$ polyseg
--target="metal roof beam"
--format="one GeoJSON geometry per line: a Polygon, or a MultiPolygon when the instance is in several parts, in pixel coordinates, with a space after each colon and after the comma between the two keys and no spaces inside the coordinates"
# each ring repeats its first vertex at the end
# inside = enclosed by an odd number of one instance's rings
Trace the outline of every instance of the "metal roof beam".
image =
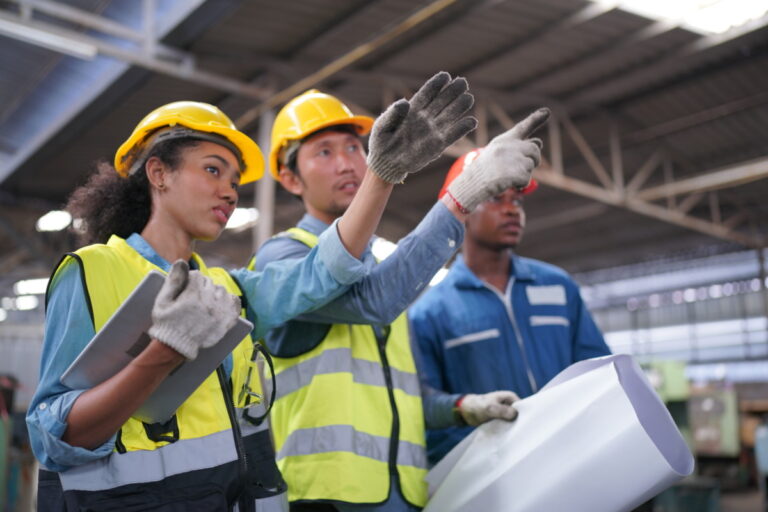
{"type": "MultiPolygon", "coordinates": [[[[568,186],[575,185],[573,190],[551,176],[560,174],[554,165],[549,166],[541,181],[546,184],[587,197],[602,203],[625,208],[641,214],[748,246],[755,246],[760,241],[733,230],[735,223],[727,220],[713,223],[686,214],[704,197],[693,192],[729,187],[765,178],[768,174],[768,160],[743,164],[707,175],[676,182],[671,180],[665,185],[637,191],[660,165],[665,152],[661,149],[656,150],[623,187],[616,176],[616,184],[593,150],[572,122],[561,111],[558,116],[553,116],[549,123],[551,135],[553,129],[563,124],[584,158],[598,178],[602,187],[565,177],[568,186]],[[695,193],[677,206],[674,195],[695,193]],[[668,198],[668,205],[664,207],[650,203],[659,198],[668,198]],[[589,187],[580,187],[581,182],[589,187]]],[[[506,129],[512,128],[514,122],[496,98],[507,94],[485,88],[471,88],[478,97],[478,104],[485,104],[489,113],[506,129]]],[[[704,114],[709,117],[727,115],[743,107],[741,100],[724,104],[704,114]]],[[[618,141],[618,135],[614,134],[612,157],[614,173],[622,172],[621,155],[621,146],[618,141]]],[[[666,122],[657,129],[661,132],[690,123],[690,118],[666,122]]],[[[554,158],[561,154],[560,137],[550,138],[549,147],[554,158]]],[[[374,73],[348,71],[357,78],[365,78],[378,81],[383,78],[374,73]]],[[[450,148],[446,153],[451,156],[459,156],[465,152],[466,144],[450,148]]],[[[764,101],[763,93],[746,100],[751,105],[764,101]]],[[[405,77],[405,83],[414,83],[418,81],[415,77],[411,80],[405,77]]],[[[631,134],[622,138],[621,143],[632,138],[631,134]]],[[[537,176],[541,176],[539,169],[537,176]]]]}
{"type": "MultiPolygon", "coordinates": [[[[84,72],[78,81],[78,90],[72,93],[62,81],[51,85],[53,90],[62,93],[62,97],[68,99],[47,110],[45,123],[31,122],[24,144],[15,149],[12,155],[0,161],[0,183],[27,162],[62,131],[66,125],[86,110],[94,99],[125,78],[132,62],[142,59],[143,52],[135,43],[128,41],[116,41],[130,47],[133,52],[126,49],[116,49],[115,59],[100,59],[92,63],[73,62],[72,66],[84,72]],[[99,70],[99,79],[86,72],[86,65],[99,70]]],[[[162,26],[156,35],[160,39],[171,38],[185,44],[198,33],[202,18],[208,23],[227,12],[230,1],[189,0],[182,3],[169,4],[164,3],[157,6],[158,14],[162,15],[162,26]],[[176,29],[183,29],[184,33],[174,34],[176,29]]],[[[34,26],[39,32],[51,27],[51,35],[66,30],[57,25],[31,20],[30,8],[22,5],[22,16],[15,15],[4,6],[0,10],[0,20],[5,20],[6,25],[12,25],[16,30],[34,26]],[[24,17],[25,10],[28,16],[24,17]]],[[[141,23],[141,4],[138,11],[134,2],[126,2],[116,6],[119,19],[141,23]]],[[[64,38],[73,45],[85,35],[80,32],[68,29],[64,38]]],[[[93,37],[86,42],[108,43],[93,37]]],[[[220,83],[214,79],[211,87],[217,87],[220,83]]],[[[136,68],[143,69],[139,61],[136,68]]],[[[182,72],[180,77],[185,78],[187,74],[182,72]]],[[[195,71],[191,70],[178,69],[182,71],[195,71]]],[[[168,63],[157,60],[162,64],[168,63]]]]}
{"type": "MultiPolygon", "coordinates": [[[[33,11],[38,11],[59,19],[82,25],[100,32],[138,43],[144,44],[147,39],[147,33],[135,30],[109,19],[67,5],[59,2],[54,2],[47,0],[9,0],[13,3],[19,4],[23,8],[28,8],[31,12],[27,15],[21,16],[28,21],[33,11]]],[[[182,60],[187,57],[184,52],[155,41],[155,46],[161,55],[182,60]]]]}
{"type": "Polygon", "coordinates": [[[562,227],[562,226],[579,222],[605,214],[610,208],[604,204],[596,202],[591,202],[580,207],[570,208],[564,210],[550,215],[534,217],[527,221],[526,229],[537,234],[544,230],[562,227]]]}
{"type": "Polygon", "coordinates": [[[761,247],[763,242],[757,237],[751,237],[731,229],[722,223],[718,224],[691,216],[679,210],[674,210],[647,202],[637,198],[625,197],[621,194],[580,180],[555,173],[550,167],[541,167],[535,171],[536,180],[544,184],[568,192],[583,196],[608,205],[624,208],[639,214],[718,238],[737,243],[752,248],[761,247]]]}
{"type": "Polygon", "coordinates": [[[679,180],[666,184],[640,190],[635,194],[638,198],[647,201],[652,201],[666,197],[696,192],[712,191],[725,188],[733,187],[768,178],[768,157],[767,157],[704,173],[695,177],[679,180]]]}
{"type": "MultiPolygon", "coordinates": [[[[631,188],[613,182],[605,171],[602,187],[582,180],[567,176],[563,172],[556,170],[546,161],[535,172],[536,179],[543,184],[588,198],[604,204],[622,208],[649,217],[749,247],[761,247],[765,243],[757,232],[752,237],[734,229],[732,223],[723,223],[717,203],[718,214],[713,214],[717,221],[704,220],[687,214],[704,196],[704,192],[753,181],[768,176],[768,158],[752,162],[688,180],[682,180],[636,193],[631,188]],[[674,192],[692,194],[676,207],[674,202],[669,202],[667,207],[657,205],[650,202],[649,191],[653,191],[653,200],[670,196],[674,192]]],[[[658,164],[654,154],[643,166],[630,183],[633,188],[658,164]]],[[[568,117],[558,119],[564,113],[556,111],[549,123],[569,123],[568,117]]],[[[498,120],[507,130],[513,126],[509,118],[502,117],[498,120]]],[[[582,151],[585,155],[592,154],[587,145],[582,151]]],[[[616,158],[620,159],[620,151],[616,148],[616,158]]],[[[620,169],[622,162],[613,162],[620,169]]]]}
{"type": "Polygon", "coordinates": [[[634,194],[646,181],[653,173],[661,162],[664,155],[663,151],[657,149],[636,172],[626,186],[627,191],[634,194]]]}
{"type": "Polygon", "coordinates": [[[216,73],[209,72],[196,68],[193,57],[189,54],[180,62],[174,62],[155,56],[148,56],[129,48],[123,48],[96,38],[40,21],[32,21],[26,22],[19,17],[0,13],[0,19],[9,22],[42,30],[77,43],[91,46],[95,48],[99,54],[114,58],[118,60],[163,74],[215,89],[261,100],[268,96],[268,91],[260,87],[216,73]]]}
{"type": "Polygon", "coordinates": [[[693,114],[677,118],[652,126],[631,132],[623,136],[626,143],[641,143],[666,136],[713,121],[768,103],[768,90],[754,95],[728,102],[709,108],[700,110],[693,114]]]}

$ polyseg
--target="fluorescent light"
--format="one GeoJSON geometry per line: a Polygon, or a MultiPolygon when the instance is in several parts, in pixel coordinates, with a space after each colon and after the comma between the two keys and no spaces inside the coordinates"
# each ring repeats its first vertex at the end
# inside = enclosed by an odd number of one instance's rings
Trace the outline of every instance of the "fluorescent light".
{"type": "MultiPolygon", "coordinates": [[[[664,20],[678,23],[682,26],[698,32],[714,34],[724,33],[731,28],[738,27],[753,19],[759,18],[768,12],[768,3],[752,0],[622,0],[617,4],[620,9],[656,20],[664,20]]],[[[603,5],[613,4],[616,0],[593,0],[603,5]]]]}
{"type": "Polygon", "coordinates": [[[35,309],[39,304],[39,300],[37,296],[33,295],[25,295],[23,296],[18,296],[15,301],[16,309],[20,311],[31,310],[35,309]]]}
{"type": "Polygon", "coordinates": [[[396,244],[388,240],[379,237],[373,242],[371,250],[374,256],[378,261],[382,261],[392,254],[397,248],[396,244]]]}
{"type": "Polygon", "coordinates": [[[39,299],[34,295],[23,295],[15,298],[7,297],[0,298],[0,305],[3,310],[17,310],[22,311],[35,309],[39,304],[39,299]]]}
{"type": "Polygon", "coordinates": [[[227,222],[226,229],[241,229],[255,225],[259,217],[259,213],[257,209],[253,208],[236,208],[235,210],[227,222]]]}
{"type": "Polygon", "coordinates": [[[8,315],[5,309],[0,308],[0,322],[2,322],[6,320],[8,315]]]}
{"type": "Polygon", "coordinates": [[[17,295],[27,295],[44,294],[46,291],[49,279],[47,278],[41,278],[39,279],[31,279],[18,281],[14,285],[14,293],[17,295]]]}
{"type": "Polygon", "coordinates": [[[71,38],[61,36],[39,29],[31,27],[0,18],[0,33],[9,37],[36,45],[79,58],[89,60],[94,58],[97,54],[97,48],[90,44],[79,42],[71,38]]]}
{"type": "Polygon", "coordinates": [[[72,217],[68,212],[59,210],[54,210],[47,213],[38,219],[36,226],[37,231],[60,231],[69,226],[72,221],[72,217]]]}

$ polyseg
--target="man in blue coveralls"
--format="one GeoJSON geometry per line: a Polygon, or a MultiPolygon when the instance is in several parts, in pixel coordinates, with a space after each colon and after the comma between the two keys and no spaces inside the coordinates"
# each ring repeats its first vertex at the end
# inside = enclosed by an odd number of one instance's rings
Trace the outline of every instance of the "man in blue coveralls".
{"type": "MultiPolygon", "coordinates": [[[[463,256],[459,256],[444,280],[425,293],[410,309],[409,315],[414,335],[421,353],[426,380],[431,387],[451,394],[484,393],[499,389],[512,390],[522,398],[535,393],[564,368],[577,361],[611,353],[581,298],[578,287],[565,271],[547,263],[518,256],[514,251],[522,237],[525,225],[524,198],[537,187],[533,180],[526,188],[510,188],[483,202],[467,217],[463,256]]],[[[430,462],[435,463],[473,430],[471,426],[452,427],[427,431],[427,443],[430,462]]],[[[461,156],[450,169],[440,194],[444,195],[449,186],[484,150],[478,149],[461,156]]]]}

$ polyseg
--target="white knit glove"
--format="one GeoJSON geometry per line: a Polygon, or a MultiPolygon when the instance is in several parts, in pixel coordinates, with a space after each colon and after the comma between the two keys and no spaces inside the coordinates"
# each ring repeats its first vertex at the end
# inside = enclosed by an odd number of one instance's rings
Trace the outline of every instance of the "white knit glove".
{"type": "Polygon", "coordinates": [[[471,426],[477,426],[490,420],[495,419],[503,419],[509,421],[516,419],[518,413],[512,404],[520,398],[515,393],[510,391],[496,391],[480,395],[474,394],[465,395],[461,400],[458,408],[459,412],[466,423],[471,426]]]}
{"type": "Polygon", "coordinates": [[[241,307],[239,298],[229,293],[221,286],[215,284],[207,277],[196,271],[190,271],[187,262],[179,260],[173,264],[155,301],[152,313],[152,325],[148,332],[149,336],[172,348],[189,360],[195,359],[200,348],[210,347],[217,343],[229,329],[233,327],[240,313],[241,307]]]}
{"type": "Polygon", "coordinates": [[[467,81],[463,78],[453,78],[446,72],[439,72],[427,81],[409,100],[401,99],[389,106],[375,121],[369,139],[368,168],[388,183],[401,183],[407,175],[418,171],[440,156],[446,148],[475,128],[477,124],[476,118],[465,115],[474,103],[474,98],[468,91],[467,81]]]}
{"type": "Polygon", "coordinates": [[[495,137],[461,173],[449,186],[447,190],[465,214],[471,212],[481,203],[512,187],[523,188],[530,182],[532,170],[540,164],[542,143],[539,138],[528,138],[532,133],[546,122],[550,114],[548,109],[542,107],[506,132],[495,137]]]}

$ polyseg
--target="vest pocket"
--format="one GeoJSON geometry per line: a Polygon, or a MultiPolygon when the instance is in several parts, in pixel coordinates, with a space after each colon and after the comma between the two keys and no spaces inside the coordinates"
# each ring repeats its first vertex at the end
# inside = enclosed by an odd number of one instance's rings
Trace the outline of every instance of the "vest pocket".
{"type": "Polygon", "coordinates": [[[224,512],[229,510],[226,498],[222,489],[214,485],[199,485],[192,487],[172,490],[170,489],[166,492],[146,492],[119,494],[113,491],[109,497],[105,497],[80,506],[79,511],[84,512],[112,512],[116,511],[127,512],[137,512],[141,511],[154,512],[224,512]]]}

